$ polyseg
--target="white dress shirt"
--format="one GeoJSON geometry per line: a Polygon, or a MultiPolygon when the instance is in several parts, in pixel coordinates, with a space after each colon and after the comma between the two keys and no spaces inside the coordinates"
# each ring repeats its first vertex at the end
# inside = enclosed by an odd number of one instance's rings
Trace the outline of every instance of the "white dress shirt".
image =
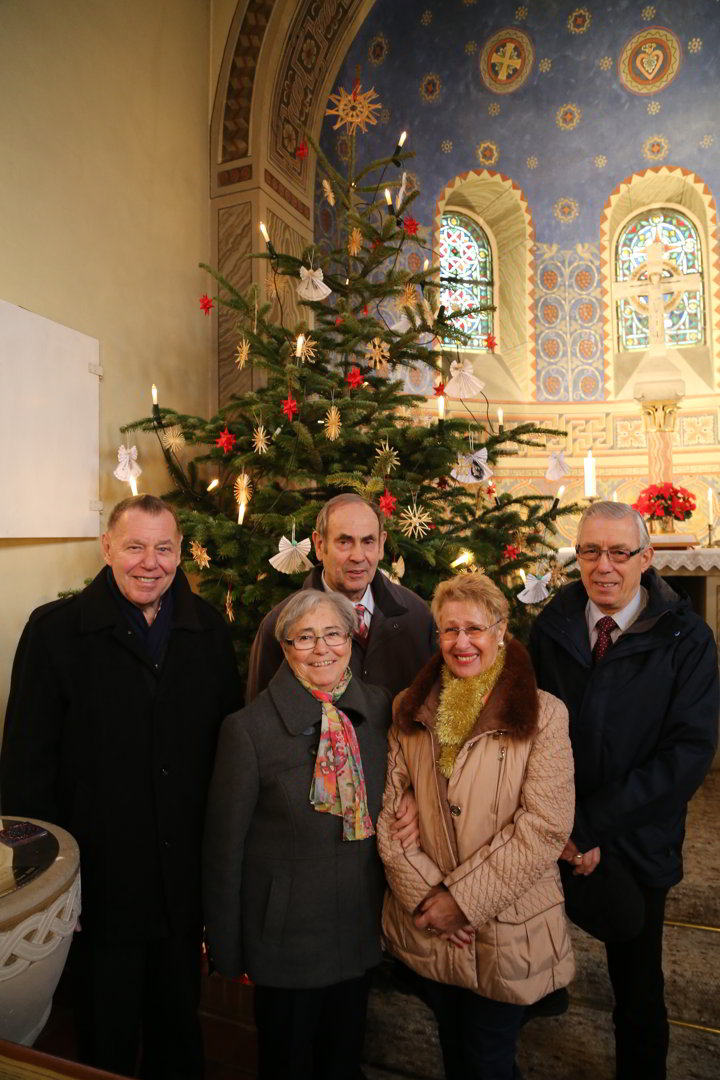
{"type": "MultiPolygon", "coordinates": [[[[362,604],[364,608],[364,619],[365,625],[369,630],[374,610],[374,600],[370,584],[369,583],[363,596],[359,601],[349,601],[354,604],[362,604]]],[[[322,583],[325,591],[337,591],[332,589],[328,586],[323,570],[322,577],[322,583]]]]}
{"type": "MultiPolygon", "coordinates": [[[[647,603],[648,597],[647,590],[641,585],[634,596],[628,604],[618,612],[612,613],[612,617],[618,626],[611,633],[611,640],[613,644],[636,620],[647,603]]],[[[588,599],[585,611],[586,620],[590,642],[591,652],[594,647],[598,637],[597,624],[607,613],[600,610],[592,600],[588,599]]]]}

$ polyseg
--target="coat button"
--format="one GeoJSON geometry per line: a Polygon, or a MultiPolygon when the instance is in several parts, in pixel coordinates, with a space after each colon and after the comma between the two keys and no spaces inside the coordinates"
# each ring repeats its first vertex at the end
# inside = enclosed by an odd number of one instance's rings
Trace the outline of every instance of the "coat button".
{"type": "Polygon", "coordinates": [[[458,817],[461,813],[461,808],[454,804],[450,804],[450,812],[453,817],[458,817]]]}
{"type": "Polygon", "coordinates": [[[166,768],[162,768],[161,770],[161,774],[163,777],[167,777],[168,775],[168,769],[166,768]]]}
{"type": "Polygon", "coordinates": [[[316,757],[317,753],[317,747],[311,747],[307,749],[310,756],[316,757]]]}

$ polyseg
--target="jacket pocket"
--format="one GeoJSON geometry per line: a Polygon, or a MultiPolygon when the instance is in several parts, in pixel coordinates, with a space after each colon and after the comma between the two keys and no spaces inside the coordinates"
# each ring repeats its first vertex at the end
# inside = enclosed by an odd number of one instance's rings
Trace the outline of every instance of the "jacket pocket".
{"type": "Polygon", "coordinates": [[[276,874],[272,877],[263,924],[261,938],[264,943],[271,945],[278,945],[282,943],[289,904],[292,880],[289,875],[276,874]]]}
{"type": "Polygon", "coordinates": [[[521,924],[543,912],[564,903],[564,899],[557,866],[553,865],[552,869],[547,873],[524,894],[502,911],[495,916],[499,923],[521,924]]]}

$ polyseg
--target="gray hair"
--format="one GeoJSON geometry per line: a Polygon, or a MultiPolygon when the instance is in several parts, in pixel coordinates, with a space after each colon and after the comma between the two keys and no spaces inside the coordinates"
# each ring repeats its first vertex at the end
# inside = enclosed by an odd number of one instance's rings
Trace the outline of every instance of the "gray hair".
{"type": "Polygon", "coordinates": [[[281,645],[287,640],[287,636],[294,623],[310,613],[322,604],[328,604],[335,609],[340,623],[349,633],[353,632],[357,624],[357,616],[356,611],[351,601],[341,594],[333,591],[324,591],[312,589],[303,589],[293,595],[279,614],[275,627],[275,638],[281,645]]]}
{"type": "Polygon", "coordinates": [[[385,517],[379,508],[371,502],[358,494],[346,492],[333,497],[324,504],[316,517],[315,530],[323,539],[327,539],[328,528],[330,516],[333,510],[349,504],[359,504],[365,506],[373,512],[378,522],[378,535],[383,534],[385,517]]]}
{"type": "Polygon", "coordinates": [[[602,517],[608,519],[620,520],[629,518],[634,521],[637,535],[638,542],[644,550],[650,545],[650,537],[643,517],[630,505],[623,503],[605,500],[592,503],[584,512],[578,526],[577,535],[579,539],[584,523],[589,519],[595,517],[602,517]]]}

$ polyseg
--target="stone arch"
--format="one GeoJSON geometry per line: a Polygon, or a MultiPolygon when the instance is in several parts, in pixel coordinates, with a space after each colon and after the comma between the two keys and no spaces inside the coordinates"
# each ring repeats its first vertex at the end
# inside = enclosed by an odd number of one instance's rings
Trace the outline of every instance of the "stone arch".
{"type": "Polygon", "coordinates": [[[501,388],[496,396],[530,399],[535,397],[535,290],[534,257],[535,229],[526,196],[510,177],[492,170],[478,169],[465,172],[454,177],[445,187],[436,201],[434,228],[434,247],[444,211],[455,210],[477,218],[492,238],[495,267],[495,291],[497,308],[495,319],[498,349],[493,359],[500,369],[494,373],[497,380],[513,392],[503,394],[501,388]]]}
{"type": "Polygon", "coordinates": [[[687,214],[697,226],[702,245],[705,273],[706,345],[683,351],[707,384],[707,389],[714,389],[719,383],[714,361],[715,350],[720,339],[720,244],[718,240],[716,203],[709,186],[696,174],[685,168],[669,166],[654,166],[628,177],[615,187],[606,202],[601,219],[600,238],[600,266],[604,312],[604,345],[606,398],[625,393],[629,380],[616,346],[614,305],[612,294],[614,245],[620,232],[628,220],[644,210],[664,207],[675,208],[687,214]]]}

